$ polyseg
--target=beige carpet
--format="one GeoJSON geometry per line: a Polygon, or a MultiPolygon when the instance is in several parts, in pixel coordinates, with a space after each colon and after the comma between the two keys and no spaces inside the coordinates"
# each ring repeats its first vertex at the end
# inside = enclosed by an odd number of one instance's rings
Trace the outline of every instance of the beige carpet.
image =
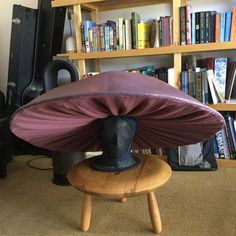
{"type": "MultiPolygon", "coordinates": [[[[102,235],[107,236],[118,235],[122,236],[143,235],[154,235],[151,230],[151,225],[147,209],[146,198],[142,196],[128,199],[126,203],[98,198],[93,198],[92,219],[89,232],[84,233],[79,230],[80,213],[82,194],[72,187],[65,187],[57,186],[51,183],[52,171],[42,171],[27,167],[26,162],[33,156],[18,156],[8,165],[8,177],[5,179],[0,179],[0,236],[32,236],[36,235],[49,236],[102,235]]],[[[236,236],[236,169],[226,168],[221,168],[214,172],[174,172],[169,182],[158,190],[156,192],[161,214],[163,229],[161,236],[236,236]]],[[[52,164],[49,159],[31,162],[38,167],[47,168],[52,164]]]]}

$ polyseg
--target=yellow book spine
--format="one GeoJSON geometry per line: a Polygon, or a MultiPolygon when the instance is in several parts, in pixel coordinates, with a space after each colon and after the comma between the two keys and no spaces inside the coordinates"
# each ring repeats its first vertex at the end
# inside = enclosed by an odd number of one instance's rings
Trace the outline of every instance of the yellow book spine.
{"type": "Polygon", "coordinates": [[[146,48],[149,47],[148,34],[149,36],[149,25],[146,23],[140,22],[140,24],[139,22],[137,26],[138,28],[138,49],[146,48]]]}

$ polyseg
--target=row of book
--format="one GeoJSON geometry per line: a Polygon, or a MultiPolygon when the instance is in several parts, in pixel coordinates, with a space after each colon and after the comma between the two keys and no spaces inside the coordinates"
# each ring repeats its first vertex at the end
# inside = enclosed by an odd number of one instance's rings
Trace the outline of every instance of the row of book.
{"type": "Polygon", "coordinates": [[[227,58],[207,58],[205,59],[201,59],[197,61],[197,67],[193,68],[189,68],[188,70],[183,70],[181,74],[181,90],[205,104],[212,103],[214,104],[226,102],[230,102],[236,98],[236,62],[232,62],[227,58]]]}
{"type": "Polygon", "coordinates": [[[151,47],[168,46],[173,44],[173,18],[170,16],[164,16],[159,19],[152,19],[148,22],[144,22],[140,20],[140,15],[135,12],[131,12],[131,19],[118,18],[118,20],[116,21],[109,20],[102,24],[97,24],[93,21],[87,20],[82,21],[81,28],[82,48],[82,52],[90,52],[107,51],[120,50],[139,49],[151,47]]]}
{"type": "Polygon", "coordinates": [[[236,8],[233,8],[232,11],[223,12],[211,11],[207,11],[193,12],[190,3],[185,6],[180,6],[180,44],[185,45],[198,44],[212,42],[217,42],[236,41],[236,8]]]}
{"type": "Polygon", "coordinates": [[[236,128],[235,130],[236,124],[236,118],[235,114],[229,112],[225,112],[221,114],[223,115],[225,119],[226,125],[222,130],[219,131],[215,134],[214,147],[215,158],[226,159],[236,159],[236,128]]]}

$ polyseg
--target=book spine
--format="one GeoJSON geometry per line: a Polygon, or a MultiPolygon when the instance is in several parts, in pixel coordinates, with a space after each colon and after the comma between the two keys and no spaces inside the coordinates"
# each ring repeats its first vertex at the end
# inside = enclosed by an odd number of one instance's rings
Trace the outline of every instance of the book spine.
{"type": "Polygon", "coordinates": [[[217,82],[219,86],[219,89],[217,88],[219,95],[221,95],[224,99],[225,97],[226,80],[227,66],[227,58],[215,58],[215,79],[217,82]]]}
{"type": "Polygon", "coordinates": [[[232,116],[228,111],[227,113],[227,117],[230,130],[230,133],[232,137],[234,148],[235,151],[236,149],[236,132],[232,116]]]}
{"type": "Polygon", "coordinates": [[[201,72],[196,72],[195,75],[195,81],[196,93],[196,97],[195,97],[198,101],[202,102],[202,83],[201,72]]]}
{"type": "Polygon", "coordinates": [[[100,50],[102,51],[105,51],[105,46],[104,31],[104,24],[100,25],[99,26],[99,38],[100,44],[99,42],[100,46],[100,50]]]}
{"type": "Polygon", "coordinates": [[[125,19],[125,43],[126,47],[125,49],[127,50],[132,49],[132,45],[131,32],[131,23],[130,19],[125,19]]]}
{"type": "Polygon", "coordinates": [[[137,24],[140,23],[140,16],[139,14],[135,12],[131,12],[131,23],[132,39],[132,47],[133,49],[137,49],[138,47],[138,35],[137,35],[138,33],[137,24]]]}
{"type": "Polygon", "coordinates": [[[214,78],[213,70],[207,70],[207,76],[208,84],[210,91],[211,96],[213,103],[213,104],[217,104],[218,103],[218,99],[213,83],[213,76],[214,78]]]}
{"type": "Polygon", "coordinates": [[[82,52],[86,53],[84,52],[86,52],[85,43],[84,27],[84,26],[85,25],[81,24],[81,40],[82,52]]]}
{"type": "Polygon", "coordinates": [[[191,6],[192,5],[188,4],[186,6],[186,43],[187,45],[191,45],[192,44],[191,35],[191,6]]]}
{"type": "Polygon", "coordinates": [[[200,43],[205,43],[206,41],[206,12],[200,12],[200,43]]]}
{"type": "Polygon", "coordinates": [[[188,86],[188,94],[193,97],[195,97],[194,88],[195,79],[195,75],[193,69],[189,69],[188,72],[188,83],[189,81],[188,86]]]}
{"type": "Polygon", "coordinates": [[[220,26],[220,42],[224,42],[225,34],[225,12],[223,12],[221,13],[220,26]]]}
{"type": "Polygon", "coordinates": [[[110,26],[109,26],[106,24],[104,24],[104,39],[105,47],[105,51],[110,51],[110,26]]]}
{"type": "Polygon", "coordinates": [[[220,36],[221,22],[221,13],[217,12],[216,11],[215,24],[215,42],[220,42],[220,36]]]}
{"type": "Polygon", "coordinates": [[[164,18],[164,46],[168,46],[169,44],[169,38],[168,40],[169,35],[168,30],[169,26],[168,22],[168,18],[166,15],[164,18]]]}
{"type": "Polygon", "coordinates": [[[236,6],[234,9],[233,7],[232,13],[231,28],[230,37],[230,41],[235,41],[236,39],[236,6]]]}
{"type": "Polygon", "coordinates": [[[196,44],[199,44],[200,42],[200,12],[196,12],[195,15],[195,27],[196,31],[195,29],[196,40],[196,44]]]}
{"type": "Polygon", "coordinates": [[[119,44],[119,50],[123,50],[125,49],[124,44],[124,33],[123,29],[124,19],[122,18],[118,18],[118,30],[119,40],[118,38],[119,44]]]}
{"type": "Polygon", "coordinates": [[[230,12],[226,12],[225,15],[225,30],[224,41],[230,41],[230,35],[231,21],[232,13],[230,12]]]}
{"type": "Polygon", "coordinates": [[[148,47],[148,35],[149,37],[148,32],[148,24],[141,21],[142,22],[138,23],[138,48],[140,49],[148,47]]]}
{"type": "Polygon", "coordinates": [[[186,45],[186,6],[181,6],[179,10],[180,12],[180,44],[182,45],[186,45]]]}
{"type": "Polygon", "coordinates": [[[191,34],[191,38],[192,44],[196,44],[196,31],[195,33],[196,30],[195,25],[196,27],[195,15],[194,11],[192,14],[191,12],[191,29],[192,33],[191,34]]]}
{"type": "Polygon", "coordinates": [[[210,42],[210,18],[211,20],[210,15],[210,11],[207,11],[205,14],[205,41],[206,43],[210,42]]]}
{"type": "Polygon", "coordinates": [[[211,11],[210,14],[210,18],[209,33],[210,31],[209,38],[209,42],[215,42],[215,32],[216,16],[216,11],[211,11]]]}
{"type": "Polygon", "coordinates": [[[188,72],[186,71],[182,71],[181,76],[181,91],[188,94],[188,72]]]}
{"type": "Polygon", "coordinates": [[[223,135],[223,131],[221,130],[219,131],[215,134],[215,137],[216,141],[219,157],[221,159],[225,159],[226,157],[226,156],[224,152],[224,146],[223,135]]]}

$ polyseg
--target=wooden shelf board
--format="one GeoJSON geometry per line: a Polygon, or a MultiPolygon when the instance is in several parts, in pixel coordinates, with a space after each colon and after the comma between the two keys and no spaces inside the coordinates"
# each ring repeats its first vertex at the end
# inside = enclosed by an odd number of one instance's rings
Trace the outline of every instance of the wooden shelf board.
{"type": "Polygon", "coordinates": [[[174,54],[173,47],[162,47],[160,48],[154,48],[136,49],[128,50],[108,51],[95,52],[87,53],[77,53],[73,54],[73,53],[68,55],[70,59],[76,59],[80,60],[81,59],[98,59],[115,58],[134,57],[144,56],[159,55],[174,54]]]}
{"type": "Polygon", "coordinates": [[[232,159],[217,159],[217,162],[219,167],[232,168],[236,168],[236,160],[232,159]]]}
{"type": "Polygon", "coordinates": [[[219,103],[217,104],[208,104],[208,106],[218,111],[236,111],[236,104],[235,104],[219,103]]]}
{"type": "Polygon", "coordinates": [[[158,4],[166,3],[170,3],[173,1],[169,0],[144,0],[146,1],[140,0],[128,0],[130,1],[124,0],[78,0],[53,0],[52,3],[52,7],[68,6],[73,5],[82,4],[90,4],[95,6],[93,7],[97,7],[99,11],[103,11],[110,10],[135,7],[144,6],[158,4]]]}
{"type": "Polygon", "coordinates": [[[85,59],[100,59],[111,58],[132,57],[144,56],[161,55],[180,53],[188,53],[197,52],[210,51],[231,50],[236,50],[236,42],[225,42],[223,43],[215,43],[199,44],[195,45],[177,46],[170,46],[155,48],[135,49],[129,50],[109,51],[85,53],[72,53],[67,55],[71,59],[75,59],[80,60],[85,59]]]}
{"type": "Polygon", "coordinates": [[[215,51],[228,50],[235,50],[236,48],[236,42],[230,41],[232,42],[215,42],[211,43],[197,44],[192,45],[176,46],[176,52],[186,53],[199,52],[215,51]]]}

